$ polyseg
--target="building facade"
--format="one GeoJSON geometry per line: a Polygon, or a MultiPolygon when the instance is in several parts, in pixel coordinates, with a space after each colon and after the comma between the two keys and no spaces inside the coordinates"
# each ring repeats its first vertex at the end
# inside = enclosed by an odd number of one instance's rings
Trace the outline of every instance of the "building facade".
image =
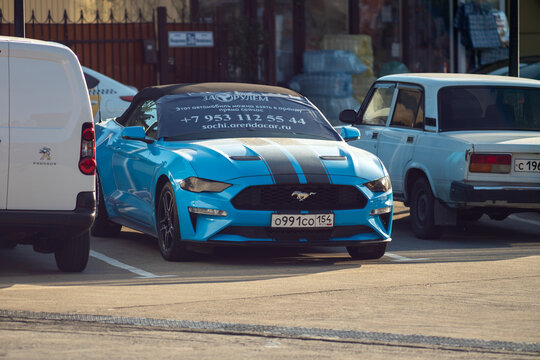
{"type": "MultiPolygon", "coordinates": [[[[166,6],[168,18],[178,22],[228,23],[228,36],[233,50],[229,51],[230,73],[233,79],[236,72],[238,80],[258,81],[285,85],[295,75],[302,71],[302,56],[305,51],[336,48],[347,49],[339,45],[336,35],[359,35],[362,59],[369,66],[366,82],[383,74],[400,71],[421,72],[468,72],[485,62],[506,56],[507,50],[501,33],[501,41],[499,45],[490,44],[486,47],[473,46],[466,41],[468,18],[463,18],[463,11],[483,14],[497,12],[503,16],[498,29],[503,32],[509,30],[504,20],[509,8],[508,0],[25,0],[27,22],[59,22],[67,16],[71,22],[95,22],[97,13],[102,22],[125,21],[143,16],[148,20],[155,16],[157,6],[166,6]]],[[[520,55],[540,55],[540,0],[520,0],[520,55]]],[[[13,22],[13,0],[0,0],[1,22],[13,22]]]]}

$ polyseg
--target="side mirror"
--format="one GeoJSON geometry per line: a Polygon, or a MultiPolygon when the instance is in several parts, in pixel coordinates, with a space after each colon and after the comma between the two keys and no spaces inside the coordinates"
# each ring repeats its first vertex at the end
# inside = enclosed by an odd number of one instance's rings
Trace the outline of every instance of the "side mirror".
{"type": "Polygon", "coordinates": [[[360,138],[360,132],[357,128],[350,126],[342,126],[340,130],[340,134],[343,139],[348,142],[349,141],[356,140],[360,138]]]}
{"type": "Polygon", "coordinates": [[[131,140],[136,140],[144,142],[148,144],[150,144],[154,142],[154,140],[146,137],[145,131],[144,131],[143,127],[139,126],[129,126],[131,127],[126,127],[122,130],[121,135],[122,139],[131,140]]]}
{"type": "Polygon", "coordinates": [[[339,119],[341,122],[348,123],[352,124],[356,122],[357,112],[351,109],[346,109],[341,112],[339,116],[339,119]]]}

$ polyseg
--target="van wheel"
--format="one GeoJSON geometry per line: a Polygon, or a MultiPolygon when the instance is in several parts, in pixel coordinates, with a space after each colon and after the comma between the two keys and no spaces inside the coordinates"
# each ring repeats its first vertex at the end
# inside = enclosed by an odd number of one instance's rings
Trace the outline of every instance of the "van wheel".
{"type": "Polygon", "coordinates": [[[82,272],[86,267],[88,261],[90,248],[90,236],[87,230],[79,234],[70,236],[68,238],[60,240],[55,250],[55,257],[56,263],[59,269],[64,272],[82,272]]]}
{"type": "Polygon", "coordinates": [[[417,179],[413,186],[411,200],[410,215],[412,230],[416,237],[423,239],[435,239],[441,236],[440,227],[435,226],[434,215],[434,202],[435,200],[429,183],[427,179],[423,177],[417,179]]]}
{"type": "Polygon", "coordinates": [[[375,244],[356,246],[348,246],[347,250],[351,258],[358,260],[365,260],[378,259],[384,256],[387,247],[387,243],[383,243],[379,244],[375,244]]]}
{"type": "Polygon", "coordinates": [[[178,214],[174,192],[170,183],[166,183],[162,189],[160,194],[157,211],[158,240],[160,252],[165,260],[173,261],[189,260],[193,258],[194,254],[186,249],[186,244],[181,241],[181,236],[179,224],[178,214]]]}
{"type": "Polygon", "coordinates": [[[120,232],[122,227],[121,225],[110,221],[107,213],[100,181],[98,176],[96,176],[96,186],[97,198],[96,215],[93,224],[91,228],[91,235],[99,237],[113,237],[117,236],[120,232]]]}

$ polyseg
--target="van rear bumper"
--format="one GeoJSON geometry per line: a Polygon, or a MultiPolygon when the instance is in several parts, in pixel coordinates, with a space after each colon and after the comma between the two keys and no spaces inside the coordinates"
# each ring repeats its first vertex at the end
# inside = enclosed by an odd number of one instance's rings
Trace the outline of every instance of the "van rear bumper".
{"type": "Polygon", "coordinates": [[[0,233],[43,233],[47,234],[78,233],[89,229],[94,220],[96,209],[95,192],[92,191],[88,192],[82,192],[77,195],[76,206],[74,210],[63,211],[51,210],[0,210],[0,233]]]}
{"type": "Polygon", "coordinates": [[[95,215],[95,210],[86,209],[83,211],[78,210],[72,211],[38,211],[16,210],[0,210],[0,232],[68,232],[78,232],[86,230],[92,225],[95,215]]]}

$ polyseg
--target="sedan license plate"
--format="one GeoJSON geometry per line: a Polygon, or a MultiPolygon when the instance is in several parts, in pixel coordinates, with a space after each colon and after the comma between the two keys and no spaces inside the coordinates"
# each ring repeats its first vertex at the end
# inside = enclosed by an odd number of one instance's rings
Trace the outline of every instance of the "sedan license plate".
{"type": "Polygon", "coordinates": [[[334,214],[272,214],[271,221],[271,227],[274,228],[328,228],[333,226],[334,222],[334,214]]]}
{"type": "Polygon", "coordinates": [[[540,160],[525,159],[521,159],[519,160],[515,160],[514,163],[514,171],[517,172],[540,172],[540,160]]]}

